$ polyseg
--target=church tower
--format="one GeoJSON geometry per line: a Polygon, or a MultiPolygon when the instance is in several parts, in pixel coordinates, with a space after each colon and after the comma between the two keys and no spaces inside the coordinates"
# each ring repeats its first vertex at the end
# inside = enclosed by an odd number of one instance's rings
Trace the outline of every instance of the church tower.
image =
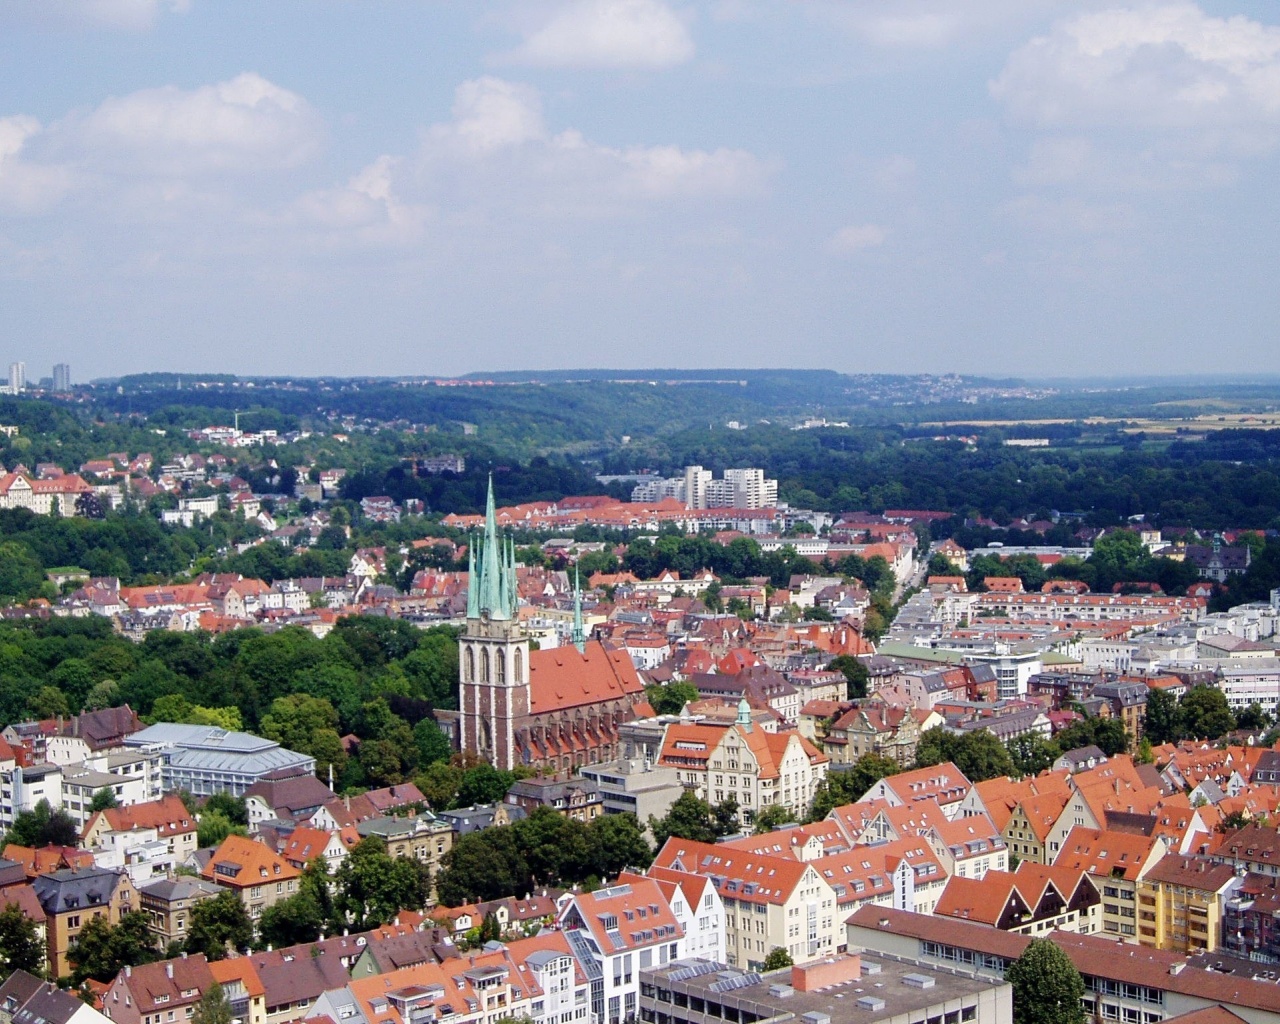
{"type": "Polygon", "coordinates": [[[516,765],[515,723],[529,714],[529,646],[519,626],[514,543],[498,536],[493,487],[490,477],[487,500],[484,533],[478,559],[474,539],[469,551],[467,626],[459,644],[461,715],[460,743],[464,752],[477,754],[501,770],[509,770],[516,765]]]}

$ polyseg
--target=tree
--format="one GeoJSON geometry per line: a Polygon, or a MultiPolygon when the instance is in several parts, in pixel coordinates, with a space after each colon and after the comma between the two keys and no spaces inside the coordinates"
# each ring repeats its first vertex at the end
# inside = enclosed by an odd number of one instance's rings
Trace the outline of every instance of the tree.
{"type": "Polygon", "coordinates": [[[339,911],[359,929],[371,928],[391,920],[401,909],[420,909],[430,893],[430,880],[420,876],[418,862],[405,858],[393,858],[387,854],[385,844],[375,837],[367,837],[356,845],[337,871],[336,878],[337,895],[335,904],[339,911]]]}
{"type": "Polygon", "coordinates": [[[961,734],[951,733],[940,727],[925,731],[917,747],[917,767],[926,767],[951,761],[972,783],[1015,773],[1015,767],[1009,752],[993,733],[986,729],[977,729],[961,734]]]}
{"type": "Polygon", "coordinates": [[[652,860],[653,852],[635,815],[631,813],[601,815],[591,822],[587,827],[590,856],[590,872],[600,879],[612,878],[625,869],[644,870],[652,860]]]}
{"type": "Polygon", "coordinates": [[[198,902],[192,907],[186,946],[187,953],[203,954],[210,960],[218,960],[227,956],[228,948],[242,950],[249,947],[253,938],[253,925],[241,901],[235,892],[228,890],[198,902]]]}
{"type": "Polygon", "coordinates": [[[1022,954],[1006,969],[1005,978],[1012,987],[1015,1024],[1085,1024],[1085,1015],[1082,1005],[1085,988],[1081,975],[1065,952],[1049,939],[1032,939],[1022,954]]]}
{"type": "Polygon", "coordinates": [[[226,837],[233,834],[247,836],[248,832],[246,826],[232,823],[222,812],[210,812],[206,811],[201,813],[198,824],[197,837],[197,843],[200,848],[216,847],[221,844],[226,837]]]}
{"type": "Polygon", "coordinates": [[[125,967],[154,962],[161,956],[150,928],[148,915],[141,911],[134,911],[123,915],[117,925],[112,926],[106,915],[98,915],[87,922],[69,948],[67,956],[74,969],[71,977],[78,983],[90,978],[100,981],[110,981],[125,967]]]}
{"type": "Polygon", "coordinates": [[[1034,732],[1017,737],[1009,741],[1007,746],[1016,770],[1020,775],[1034,775],[1049,768],[1061,753],[1060,747],[1055,743],[1034,732]]]}
{"type": "Polygon", "coordinates": [[[762,965],[762,972],[765,973],[786,968],[793,966],[794,962],[789,952],[783,947],[775,946],[768,953],[762,965]]]}
{"type": "Polygon", "coordinates": [[[264,909],[258,921],[260,942],[278,948],[316,941],[325,924],[324,914],[312,891],[301,891],[264,909]]]}
{"type": "Polygon", "coordinates": [[[55,686],[48,685],[43,687],[27,700],[27,709],[35,719],[51,719],[68,717],[71,713],[67,695],[55,686]]]}
{"type": "Polygon", "coordinates": [[[1192,688],[1182,699],[1179,706],[1179,718],[1183,735],[1195,739],[1216,739],[1235,728],[1235,719],[1231,712],[1224,693],[1215,686],[1201,685],[1192,688]]]}
{"type": "Polygon", "coordinates": [[[768,832],[778,826],[796,821],[796,815],[785,805],[775,803],[766,807],[757,814],[753,823],[754,833],[761,834],[768,832]]]}
{"type": "Polygon", "coordinates": [[[1155,745],[1176,741],[1181,738],[1177,700],[1166,691],[1158,688],[1151,688],[1148,693],[1145,714],[1144,734],[1155,745]]]}
{"type": "Polygon", "coordinates": [[[702,842],[713,842],[738,830],[738,806],[736,801],[726,801],[713,807],[697,797],[690,791],[685,791],[673,804],[665,817],[661,819],[650,817],[650,828],[659,849],[671,835],[702,842]]]}
{"type": "Polygon", "coordinates": [[[453,753],[448,739],[432,717],[427,717],[418,722],[414,729],[414,737],[418,752],[418,765],[429,765],[440,762],[447,762],[453,753]]]}
{"type": "Polygon", "coordinates": [[[235,797],[228,793],[215,793],[207,798],[202,806],[202,811],[221,813],[234,824],[248,826],[247,806],[244,797],[235,797]]]}
{"type": "Polygon", "coordinates": [[[646,697],[657,714],[679,714],[687,703],[698,700],[699,694],[697,688],[690,682],[674,682],[664,685],[650,685],[645,688],[646,697]]]}
{"type": "Polygon", "coordinates": [[[508,772],[500,771],[487,763],[481,763],[465,771],[460,782],[456,798],[458,806],[469,806],[494,803],[503,799],[515,780],[514,774],[508,772]]]}
{"type": "Polygon", "coordinates": [[[861,756],[849,770],[838,772],[830,772],[815,794],[810,820],[815,821],[823,819],[836,807],[852,803],[859,799],[879,780],[898,773],[901,769],[895,760],[873,751],[861,756]]]}
{"type": "Polygon", "coordinates": [[[833,659],[827,666],[827,671],[839,671],[845,676],[848,686],[848,699],[854,700],[865,698],[868,691],[869,673],[865,664],[857,658],[850,655],[840,655],[833,659]]]}
{"type": "Polygon", "coordinates": [[[39,847],[50,845],[75,847],[79,841],[79,831],[73,819],[62,809],[54,810],[46,799],[41,799],[31,811],[19,813],[6,837],[6,842],[28,847],[39,847]]]}
{"type": "Polygon", "coordinates": [[[192,1024],[231,1024],[233,1019],[231,1006],[220,984],[215,981],[204,991],[192,1018],[192,1024]]]}
{"type": "Polygon", "coordinates": [[[23,970],[33,974],[39,974],[45,961],[45,944],[39,939],[34,922],[27,917],[16,903],[7,903],[0,912],[0,975],[6,977],[14,971],[23,970]]]}
{"type": "Polygon", "coordinates": [[[1253,702],[1237,716],[1236,724],[1237,728],[1253,731],[1264,730],[1270,723],[1271,719],[1258,702],[1253,702]]]}
{"type": "Polygon", "coordinates": [[[109,787],[103,787],[95,792],[91,801],[90,810],[96,812],[112,808],[119,807],[119,802],[113,789],[109,787]]]}

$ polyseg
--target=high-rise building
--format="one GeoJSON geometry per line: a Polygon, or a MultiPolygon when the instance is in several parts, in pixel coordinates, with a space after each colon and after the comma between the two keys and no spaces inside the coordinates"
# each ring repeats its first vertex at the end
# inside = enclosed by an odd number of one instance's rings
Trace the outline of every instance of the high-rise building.
{"type": "Polygon", "coordinates": [[[11,362],[9,369],[9,392],[16,395],[25,390],[26,383],[24,362],[11,362]]]}
{"type": "Polygon", "coordinates": [[[53,370],[53,390],[56,392],[65,392],[70,390],[71,382],[70,366],[66,363],[59,363],[54,365],[53,370]]]}

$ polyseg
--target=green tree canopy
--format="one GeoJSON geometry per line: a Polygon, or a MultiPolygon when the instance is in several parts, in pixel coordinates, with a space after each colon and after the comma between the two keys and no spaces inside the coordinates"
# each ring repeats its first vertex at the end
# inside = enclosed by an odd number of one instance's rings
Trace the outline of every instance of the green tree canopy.
{"type": "Polygon", "coordinates": [[[1032,939],[1020,957],[1008,967],[1005,977],[1012,987],[1014,1024],[1085,1024],[1085,1014],[1081,1003],[1086,990],[1081,975],[1065,952],[1049,939],[1032,939]]]}
{"type": "Polygon", "coordinates": [[[191,909],[186,948],[188,953],[203,954],[210,960],[219,960],[227,955],[228,949],[245,950],[251,945],[253,938],[253,925],[239,897],[235,892],[228,890],[198,902],[191,909]]]}

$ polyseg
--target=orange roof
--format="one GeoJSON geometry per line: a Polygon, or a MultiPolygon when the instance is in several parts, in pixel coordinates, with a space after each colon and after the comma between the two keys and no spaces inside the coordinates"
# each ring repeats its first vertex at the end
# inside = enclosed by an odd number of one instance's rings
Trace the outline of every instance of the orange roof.
{"type": "Polygon", "coordinates": [[[1019,807],[1039,842],[1043,843],[1058,820],[1070,797],[1063,793],[1052,792],[1043,795],[1026,798],[1019,803],[1019,807]]]}
{"type": "Polygon", "coordinates": [[[214,979],[221,985],[234,981],[241,982],[247,995],[252,998],[265,997],[265,988],[250,958],[246,957],[234,957],[208,963],[208,967],[214,979]]]}
{"type": "Polygon", "coordinates": [[[1096,876],[1115,877],[1136,880],[1159,842],[1157,838],[1139,834],[1079,826],[1072,829],[1055,861],[1055,866],[1086,872],[1096,876]]]}
{"type": "Polygon", "coordinates": [[[591,892],[574,894],[570,906],[560,920],[568,927],[575,913],[583,927],[593,936],[599,948],[613,953],[652,946],[664,942],[673,942],[683,936],[683,930],[656,881],[643,876],[630,876],[627,882],[591,892]]]}
{"type": "MultiPolygon", "coordinates": [[[[111,832],[124,832],[154,827],[162,838],[197,831],[198,824],[177,795],[170,793],[157,800],[115,808],[109,808],[99,813],[104,815],[111,832]]],[[[86,833],[93,823],[92,816],[86,827],[86,833]]]]}
{"type": "Polygon", "coordinates": [[[643,694],[643,686],[627,651],[609,651],[599,641],[588,641],[581,653],[572,645],[529,652],[530,714],[542,714],[618,698],[637,697],[643,694]]]}
{"type": "Polygon", "coordinates": [[[264,844],[239,835],[228,835],[214,853],[201,873],[207,879],[221,885],[240,888],[262,885],[267,882],[294,879],[300,874],[299,870],[264,844]]]}
{"type": "Polygon", "coordinates": [[[655,866],[709,877],[719,893],[748,903],[782,905],[786,903],[812,865],[786,856],[766,856],[722,846],[671,837],[658,853],[654,861],[655,866]]]}

